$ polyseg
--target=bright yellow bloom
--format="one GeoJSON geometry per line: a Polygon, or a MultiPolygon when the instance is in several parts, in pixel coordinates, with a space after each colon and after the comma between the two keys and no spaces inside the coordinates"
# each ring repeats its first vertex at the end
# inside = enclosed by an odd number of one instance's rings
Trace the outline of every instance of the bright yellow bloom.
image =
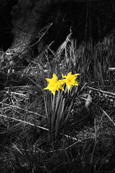
{"type": "Polygon", "coordinates": [[[47,82],[48,82],[48,86],[45,88],[43,89],[51,91],[53,94],[54,96],[55,94],[56,93],[54,92],[59,91],[59,89],[64,90],[64,88],[62,86],[64,82],[61,81],[63,80],[57,80],[57,77],[55,73],[53,74],[53,78],[49,79],[50,78],[46,78],[47,82]]]}
{"type": "Polygon", "coordinates": [[[62,77],[66,79],[64,79],[62,80],[66,83],[68,90],[68,94],[69,92],[69,91],[71,87],[71,86],[75,85],[78,86],[78,82],[76,80],[77,76],[81,74],[73,74],[73,76],[71,72],[70,72],[66,75],[68,76],[64,76],[62,73],[62,77]]]}

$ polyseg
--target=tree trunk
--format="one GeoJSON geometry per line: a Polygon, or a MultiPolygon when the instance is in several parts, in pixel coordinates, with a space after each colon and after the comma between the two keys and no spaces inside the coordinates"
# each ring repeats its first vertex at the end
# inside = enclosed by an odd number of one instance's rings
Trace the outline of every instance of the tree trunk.
{"type": "Polygon", "coordinates": [[[28,56],[28,53],[30,53],[33,46],[32,46],[39,38],[39,32],[42,26],[42,21],[45,15],[49,9],[50,7],[50,2],[47,0],[32,0],[34,1],[28,0],[18,0],[18,4],[12,8],[11,14],[12,16],[12,20],[13,28],[12,32],[14,36],[13,42],[12,43],[8,50],[5,53],[4,59],[10,62],[8,63],[11,64],[12,64],[12,60],[15,61],[16,61],[23,58],[23,57],[28,56]]]}
{"type": "MultiPolygon", "coordinates": [[[[13,61],[16,61],[25,57],[31,57],[31,50],[33,49],[33,45],[34,45],[36,41],[39,41],[39,34],[40,30],[45,24],[45,19],[53,9],[52,10],[53,5],[60,3],[60,4],[69,2],[80,3],[85,3],[86,5],[91,2],[91,3],[95,2],[95,4],[99,4],[103,3],[108,9],[108,4],[105,4],[109,1],[107,0],[18,0],[18,1],[17,5],[13,6],[12,11],[11,10],[13,28],[12,32],[14,36],[13,42],[12,43],[8,50],[5,53],[5,60],[11,61],[13,58],[13,61]]],[[[58,33],[58,28],[56,28],[56,29],[58,33]]],[[[7,1],[9,0],[5,0],[3,1],[7,1]]],[[[54,17],[52,16],[51,16],[52,18],[54,17]]]]}

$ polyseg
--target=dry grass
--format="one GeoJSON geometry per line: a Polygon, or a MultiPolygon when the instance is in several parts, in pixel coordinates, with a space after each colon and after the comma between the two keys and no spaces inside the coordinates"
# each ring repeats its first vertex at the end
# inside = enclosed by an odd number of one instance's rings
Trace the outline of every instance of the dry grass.
{"type": "Polygon", "coordinates": [[[107,37],[101,42],[95,45],[90,41],[86,43],[84,42],[78,47],[76,41],[71,39],[71,32],[57,51],[49,55],[47,51],[51,51],[49,46],[34,60],[23,70],[21,78],[28,82],[24,85],[9,85],[0,92],[0,138],[1,142],[0,144],[1,148],[0,153],[0,172],[5,173],[29,172],[36,173],[39,171],[41,173],[56,173],[60,172],[73,173],[80,172],[78,173],[91,172],[95,173],[108,172],[114,172],[115,168],[115,158],[114,154],[115,150],[114,144],[115,140],[115,119],[114,113],[115,115],[114,71],[109,71],[109,67],[115,67],[114,60],[114,37],[107,37]],[[80,73],[81,75],[79,79],[79,85],[72,109],[69,114],[70,114],[64,131],[60,129],[60,136],[57,138],[51,138],[51,134],[49,128],[49,118],[45,111],[44,97],[47,96],[47,104],[49,101],[50,93],[43,90],[46,85],[45,77],[51,77],[54,72],[60,77],[61,73],[66,74],[70,71],[74,73],[80,73]]]}

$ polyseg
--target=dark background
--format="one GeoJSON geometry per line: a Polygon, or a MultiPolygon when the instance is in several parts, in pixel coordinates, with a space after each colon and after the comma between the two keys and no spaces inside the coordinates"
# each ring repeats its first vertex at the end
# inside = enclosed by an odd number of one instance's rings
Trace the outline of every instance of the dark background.
{"type": "MultiPolygon", "coordinates": [[[[78,44],[83,41],[86,41],[92,38],[94,42],[95,43],[102,39],[111,32],[114,32],[115,24],[115,2],[114,0],[92,1],[94,2],[89,1],[79,2],[73,2],[67,1],[63,3],[58,3],[59,1],[56,3],[50,6],[46,12],[43,8],[43,20],[39,20],[39,13],[38,15],[39,8],[39,1],[37,0],[32,0],[34,1],[27,0],[25,1],[28,6],[29,3],[30,7],[27,10],[33,11],[27,15],[27,11],[25,11],[25,6],[23,5],[24,1],[22,0],[1,0],[0,3],[0,48],[4,50],[4,51],[8,49],[11,45],[15,38],[15,31],[16,33],[15,25],[18,20],[20,20],[20,15],[23,19],[26,15],[26,18],[30,18],[29,14],[34,14],[34,17],[30,20],[33,20],[37,28],[40,24],[41,27],[46,25],[50,23],[54,23],[50,29],[47,34],[44,38],[45,41],[48,45],[51,41],[55,40],[55,42],[52,47],[54,50],[57,49],[60,44],[64,41],[66,37],[69,33],[71,28],[73,34],[72,37],[77,39],[78,43],[78,44]],[[16,11],[19,6],[20,6],[22,13],[20,13],[16,11]],[[35,4],[38,4],[38,6],[35,6],[35,4]]],[[[20,27],[23,29],[23,24],[19,22],[20,27]]],[[[29,26],[27,23],[27,27],[29,26]]],[[[35,27],[35,25],[32,26],[35,27]]]]}

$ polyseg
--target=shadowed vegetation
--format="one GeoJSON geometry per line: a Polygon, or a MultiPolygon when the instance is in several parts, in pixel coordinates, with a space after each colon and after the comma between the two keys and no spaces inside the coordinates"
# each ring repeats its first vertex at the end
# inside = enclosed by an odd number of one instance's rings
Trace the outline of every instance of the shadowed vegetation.
{"type": "MultiPolygon", "coordinates": [[[[114,173],[115,169],[115,91],[115,35],[114,31],[107,35],[95,44],[93,39],[91,38],[85,41],[77,42],[77,39],[73,38],[72,31],[70,27],[70,33],[67,34],[66,38],[60,46],[56,50],[52,50],[52,42],[48,45],[44,45],[37,56],[25,63],[24,65],[24,59],[19,59],[16,63],[10,62],[13,64],[4,64],[2,61],[5,54],[1,49],[0,55],[1,59],[0,64],[0,140],[0,172],[5,173],[60,173],[62,172],[67,173],[99,173],[110,172],[114,173]],[[74,76],[71,76],[71,80],[66,76],[71,73],[74,76]],[[71,82],[73,79],[71,89],[67,81],[71,82]],[[56,88],[53,87],[57,84],[56,88]],[[50,83],[48,88],[48,82],[50,83]],[[68,88],[70,89],[68,93],[68,88]]],[[[38,41],[41,44],[39,40],[47,34],[50,24],[41,30],[41,32],[38,41]]]]}
{"type": "Polygon", "coordinates": [[[77,47],[76,40],[71,39],[71,34],[69,34],[66,39],[58,49],[57,51],[49,55],[48,52],[49,47],[45,50],[35,59],[21,72],[15,69],[16,70],[15,74],[11,71],[8,76],[7,85],[4,89],[0,91],[0,129],[1,149],[0,154],[1,172],[48,172],[77,172],[97,172],[114,171],[114,149],[115,151],[114,142],[115,138],[114,131],[115,98],[114,87],[115,87],[114,80],[114,71],[110,71],[109,68],[114,66],[114,37],[105,37],[103,41],[93,46],[91,41],[86,43],[84,42],[77,47]],[[59,114],[52,114],[52,120],[51,118],[51,114],[47,114],[50,110],[52,102],[49,98],[54,97],[49,91],[42,90],[47,86],[46,78],[51,78],[54,72],[61,80],[61,74],[67,75],[68,72],[76,73],[80,73],[78,80],[79,86],[74,86],[68,95],[68,92],[64,94],[66,109],[63,109],[63,100],[60,106],[57,99],[61,99],[59,95],[64,95],[60,91],[56,93],[55,97],[56,107],[52,108],[59,114]],[[69,113],[66,117],[66,125],[63,118],[56,120],[57,115],[62,117],[65,110],[69,113]],[[58,128],[58,135],[55,136],[55,129],[58,128]],[[56,122],[50,126],[50,120],[56,122]],[[61,126],[58,124],[61,120],[61,126]],[[69,108],[71,104],[72,103],[70,110],[69,108]]]}

